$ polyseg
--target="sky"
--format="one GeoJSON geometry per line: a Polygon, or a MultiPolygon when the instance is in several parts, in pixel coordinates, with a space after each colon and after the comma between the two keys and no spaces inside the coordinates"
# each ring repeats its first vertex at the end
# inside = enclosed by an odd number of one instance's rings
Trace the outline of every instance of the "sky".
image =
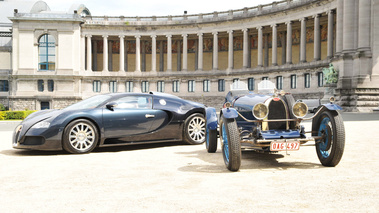
{"type": "Polygon", "coordinates": [[[226,11],[232,9],[241,9],[245,7],[253,7],[261,4],[262,5],[272,3],[274,0],[238,0],[230,1],[223,0],[219,1],[213,0],[139,0],[63,0],[42,0],[47,3],[52,11],[66,11],[70,8],[72,4],[84,4],[90,11],[93,16],[137,16],[156,16],[179,15],[183,15],[185,10],[188,14],[211,13],[215,11],[226,11]]]}

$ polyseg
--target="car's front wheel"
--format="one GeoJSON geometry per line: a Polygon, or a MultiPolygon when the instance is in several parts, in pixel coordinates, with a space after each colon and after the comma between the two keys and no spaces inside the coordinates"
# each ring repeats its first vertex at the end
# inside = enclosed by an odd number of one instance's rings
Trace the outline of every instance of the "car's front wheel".
{"type": "Polygon", "coordinates": [[[342,157],[344,151],[345,139],[345,133],[343,121],[341,115],[337,112],[327,111],[323,111],[320,116],[317,123],[318,129],[318,136],[322,136],[322,140],[316,141],[316,151],[319,159],[323,166],[328,166],[333,167],[337,165],[340,161],[342,157]]]}
{"type": "Polygon", "coordinates": [[[70,153],[77,154],[82,154],[91,152],[96,146],[98,141],[99,135],[96,127],[91,121],[84,119],[81,119],[70,122],[66,127],[64,131],[63,140],[62,145],[64,150],[70,153]]]}
{"type": "Polygon", "coordinates": [[[195,113],[188,117],[185,122],[184,131],[184,141],[189,144],[195,145],[204,143],[206,138],[206,123],[203,115],[199,113],[195,113]]]}
{"type": "Polygon", "coordinates": [[[225,166],[231,171],[238,171],[240,167],[241,163],[241,147],[240,142],[239,133],[236,121],[235,119],[229,119],[225,118],[222,114],[220,121],[221,119],[220,126],[220,138],[222,146],[222,150],[225,166]]]}

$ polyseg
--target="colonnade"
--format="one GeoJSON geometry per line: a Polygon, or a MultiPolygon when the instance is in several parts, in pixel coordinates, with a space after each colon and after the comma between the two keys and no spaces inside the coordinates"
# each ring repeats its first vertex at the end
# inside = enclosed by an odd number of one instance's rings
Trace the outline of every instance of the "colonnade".
{"type": "MultiPolygon", "coordinates": [[[[321,47],[320,14],[316,14],[311,17],[305,17],[298,20],[291,20],[284,23],[274,24],[270,26],[247,27],[240,29],[235,29],[227,30],[228,42],[228,61],[227,70],[234,70],[233,64],[234,60],[233,39],[235,33],[242,31],[243,39],[243,50],[242,69],[249,69],[251,64],[250,59],[251,55],[249,41],[249,36],[253,33],[257,32],[258,37],[257,54],[256,58],[257,62],[257,67],[267,66],[268,54],[267,44],[263,44],[264,36],[268,35],[262,32],[270,30],[272,35],[271,62],[271,66],[278,66],[278,26],[284,24],[287,30],[282,32],[287,34],[283,45],[282,58],[282,64],[292,64],[292,39],[293,25],[295,21],[300,21],[300,56],[299,63],[306,63],[306,36],[307,21],[312,18],[314,22],[314,61],[321,60],[321,47]]],[[[172,39],[174,34],[158,35],[154,32],[150,35],[143,34],[133,35],[118,35],[120,45],[119,64],[119,71],[125,71],[125,50],[124,45],[126,36],[130,37],[134,37],[136,45],[135,58],[135,69],[130,71],[141,72],[141,35],[145,40],[148,35],[151,39],[152,49],[151,71],[157,71],[157,36],[165,36],[167,43],[167,53],[166,70],[160,70],[163,68],[158,68],[159,71],[172,71],[172,39]]],[[[216,31],[209,32],[199,32],[195,34],[197,37],[197,71],[203,71],[203,50],[204,34],[213,34],[212,70],[218,70],[219,55],[218,44],[219,36],[220,32],[225,33],[225,31],[216,31]]],[[[327,13],[328,19],[327,23],[328,28],[327,33],[327,59],[332,58],[334,53],[334,18],[335,10],[329,10],[327,13]]],[[[188,36],[194,34],[188,33],[181,33],[183,50],[180,65],[182,71],[188,71],[188,36]]],[[[97,35],[86,34],[87,43],[86,47],[87,61],[86,71],[92,71],[92,38],[97,35]]],[[[109,58],[108,53],[109,49],[108,44],[109,35],[102,35],[103,39],[103,71],[108,71],[108,64],[109,58]]],[[[341,43],[341,37],[337,37],[337,47],[341,43]]],[[[268,42],[267,37],[264,41],[268,42]]]]}

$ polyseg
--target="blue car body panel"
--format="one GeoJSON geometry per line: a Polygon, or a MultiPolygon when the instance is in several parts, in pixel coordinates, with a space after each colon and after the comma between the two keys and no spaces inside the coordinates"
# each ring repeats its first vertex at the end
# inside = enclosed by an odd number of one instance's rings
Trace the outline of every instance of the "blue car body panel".
{"type": "Polygon", "coordinates": [[[329,104],[323,104],[323,106],[324,106],[330,110],[334,111],[337,110],[342,110],[342,107],[336,104],[332,103],[327,103],[329,104]]]}
{"type": "Polygon", "coordinates": [[[218,123],[218,119],[216,111],[216,109],[212,107],[208,107],[207,109],[206,107],[206,121],[207,129],[210,130],[217,130],[218,123]]]}
{"type": "Polygon", "coordinates": [[[222,114],[224,117],[229,119],[236,118],[238,117],[238,113],[236,109],[232,108],[223,108],[222,110],[222,114]]]}
{"type": "Polygon", "coordinates": [[[262,138],[266,140],[275,139],[283,139],[300,138],[301,136],[301,134],[299,130],[271,130],[267,131],[261,131],[262,138]]]}

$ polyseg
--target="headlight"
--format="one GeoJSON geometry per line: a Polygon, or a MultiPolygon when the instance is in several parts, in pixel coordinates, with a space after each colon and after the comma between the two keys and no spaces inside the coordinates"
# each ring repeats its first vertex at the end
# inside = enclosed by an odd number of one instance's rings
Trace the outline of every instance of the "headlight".
{"type": "Polygon", "coordinates": [[[297,118],[301,118],[305,117],[308,111],[308,108],[306,104],[302,102],[298,102],[294,104],[292,108],[293,113],[297,118]]]}
{"type": "Polygon", "coordinates": [[[50,122],[46,121],[42,121],[40,122],[39,122],[32,126],[32,128],[37,128],[35,129],[42,128],[49,128],[50,124],[50,122]]]}
{"type": "Polygon", "coordinates": [[[259,103],[254,106],[252,111],[254,116],[258,119],[261,119],[259,120],[266,118],[268,114],[268,108],[265,104],[261,103],[259,103]]]}

